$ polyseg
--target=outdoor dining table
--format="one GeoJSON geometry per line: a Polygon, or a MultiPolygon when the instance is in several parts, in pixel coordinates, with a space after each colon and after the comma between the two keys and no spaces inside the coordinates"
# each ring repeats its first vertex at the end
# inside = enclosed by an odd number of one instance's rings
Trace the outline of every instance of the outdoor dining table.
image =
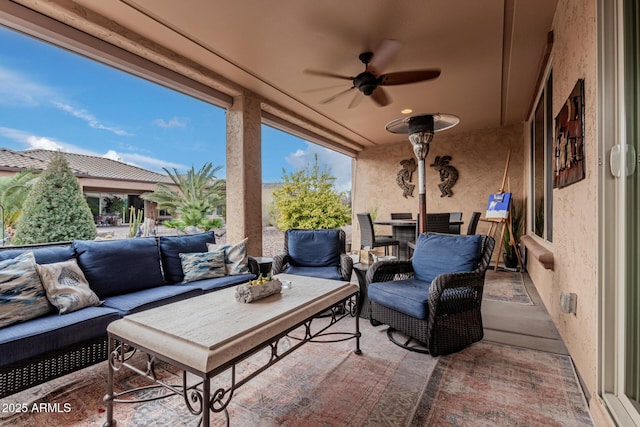
{"type": "MultiPolygon", "coordinates": [[[[409,249],[408,243],[416,240],[416,219],[398,219],[394,220],[380,220],[374,221],[374,225],[392,226],[392,238],[399,241],[398,252],[398,260],[406,260],[410,258],[411,251],[409,249]]],[[[450,221],[449,225],[461,225],[465,222],[460,220],[461,221],[450,221]]]]}
{"type": "Polygon", "coordinates": [[[416,236],[416,219],[399,219],[397,220],[382,220],[374,221],[374,225],[392,226],[392,236],[394,240],[398,240],[399,243],[398,248],[398,260],[404,260],[408,259],[408,249],[407,245],[409,241],[415,240],[416,236]]]}

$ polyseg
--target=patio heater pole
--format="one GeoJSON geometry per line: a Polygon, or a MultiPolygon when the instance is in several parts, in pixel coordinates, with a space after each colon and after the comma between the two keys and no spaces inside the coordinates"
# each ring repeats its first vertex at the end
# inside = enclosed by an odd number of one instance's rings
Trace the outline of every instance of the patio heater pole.
{"type": "Polygon", "coordinates": [[[387,124],[386,127],[387,131],[394,133],[407,133],[412,146],[414,153],[418,161],[419,193],[419,220],[418,229],[420,233],[426,232],[426,221],[427,217],[426,202],[426,179],[425,160],[429,152],[430,144],[433,138],[435,132],[450,128],[458,124],[460,120],[457,116],[437,113],[438,114],[425,114],[397,119],[387,124]]]}

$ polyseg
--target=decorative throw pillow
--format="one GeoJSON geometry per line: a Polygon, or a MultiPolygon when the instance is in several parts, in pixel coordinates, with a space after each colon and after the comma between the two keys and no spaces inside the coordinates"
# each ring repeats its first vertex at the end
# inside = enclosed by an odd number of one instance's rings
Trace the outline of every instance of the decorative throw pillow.
{"type": "Polygon", "coordinates": [[[225,245],[220,245],[209,243],[206,244],[209,252],[219,251],[224,250],[225,256],[225,266],[227,275],[232,275],[249,274],[247,249],[246,248],[248,238],[246,238],[234,245],[229,244],[225,245]]]}
{"type": "Polygon", "coordinates": [[[225,256],[224,251],[219,251],[215,252],[179,253],[184,275],[183,283],[192,282],[198,280],[221,277],[225,276],[225,256]]]}
{"type": "Polygon", "coordinates": [[[76,259],[73,258],[66,261],[47,264],[36,264],[36,268],[46,292],[47,299],[58,309],[59,314],[63,314],[72,312],[88,306],[97,306],[101,304],[100,300],[93,290],[90,289],[88,282],[78,264],[76,259]]]}
{"type": "Polygon", "coordinates": [[[16,323],[39,317],[50,312],[52,308],[48,301],[43,287],[35,268],[35,259],[32,251],[21,254],[14,258],[0,261],[0,328],[16,323]]]}

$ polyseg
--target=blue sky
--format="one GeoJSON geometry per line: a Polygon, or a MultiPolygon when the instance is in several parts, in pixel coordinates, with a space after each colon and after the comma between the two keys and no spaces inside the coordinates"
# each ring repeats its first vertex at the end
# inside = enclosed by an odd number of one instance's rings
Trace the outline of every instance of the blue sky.
{"type": "MultiPolygon", "coordinates": [[[[193,166],[198,170],[206,161],[223,167],[218,177],[225,178],[225,115],[224,110],[77,55],[4,28],[0,26],[0,147],[18,150],[35,148],[59,150],[112,158],[147,169],[163,173],[162,167],[183,171],[193,166]]],[[[336,178],[336,186],[339,191],[351,190],[351,159],[345,156],[277,130],[262,126],[263,182],[282,181],[283,168],[289,173],[310,164],[316,153],[323,167],[327,167],[336,178]]]]}

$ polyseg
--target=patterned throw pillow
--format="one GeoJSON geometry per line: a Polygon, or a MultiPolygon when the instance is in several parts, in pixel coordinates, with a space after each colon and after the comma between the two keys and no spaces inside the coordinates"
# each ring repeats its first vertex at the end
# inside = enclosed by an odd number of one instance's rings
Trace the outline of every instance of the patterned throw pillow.
{"type": "Polygon", "coordinates": [[[184,279],[181,283],[186,283],[205,279],[222,277],[225,276],[225,255],[222,250],[217,252],[180,253],[179,255],[184,273],[184,279]]]}
{"type": "Polygon", "coordinates": [[[225,256],[226,275],[232,275],[249,274],[247,249],[246,249],[248,238],[247,238],[234,245],[229,244],[225,245],[220,245],[209,243],[206,244],[209,252],[219,251],[224,250],[225,256]]]}
{"type": "Polygon", "coordinates": [[[64,314],[72,312],[88,306],[99,306],[101,302],[93,290],[90,289],[88,282],[78,264],[76,258],[61,262],[46,264],[36,264],[36,268],[46,292],[46,295],[49,300],[58,310],[59,314],[64,314]]]}
{"type": "Polygon", "coordinates": [[[48,301],[40,279],[35,269],[35,259],[32,251],[21,254],[14,258],[0,261],[0,328],[16,323],[39,317],[50,312],[52,308],[48,301]]]}

